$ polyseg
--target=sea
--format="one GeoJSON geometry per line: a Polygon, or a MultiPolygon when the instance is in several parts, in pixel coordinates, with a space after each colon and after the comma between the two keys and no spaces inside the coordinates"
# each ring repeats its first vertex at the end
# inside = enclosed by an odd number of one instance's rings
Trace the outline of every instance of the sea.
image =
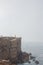
{"type": "MultiPolygon", "coordinates": [[[[36,57],[36,60],[40,61],[39,62],[39,64],[38,65],[43,65],[43,42],[22,42],[21,47],[21,48],[23,52],[32,53],[32,55],[36,57]]],[[[36,63],[32,61],[34,60],[30,60],[31,62],[32,63],[28,63],[18,64],[21,65],[36,65],[38,64],[34,64],[36,63]]]]}

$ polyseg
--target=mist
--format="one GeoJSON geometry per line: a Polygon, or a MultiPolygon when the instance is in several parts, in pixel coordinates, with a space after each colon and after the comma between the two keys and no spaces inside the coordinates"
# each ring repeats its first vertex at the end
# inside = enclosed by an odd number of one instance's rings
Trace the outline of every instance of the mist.
{"type": "Polygon", "coordinates": [[[0,0],[0,35],[3,35],[8,36],[6,35],[11,36],[16,36],[14,35],[22,37],[23,42],[24,41],[33,42],[43,42],[43,0],[0,0]]]}

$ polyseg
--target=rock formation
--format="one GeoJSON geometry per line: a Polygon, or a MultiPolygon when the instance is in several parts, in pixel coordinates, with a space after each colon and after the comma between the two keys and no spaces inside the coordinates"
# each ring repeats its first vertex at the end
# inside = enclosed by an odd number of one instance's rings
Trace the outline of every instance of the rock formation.
{"type": "Polygon", "coordinates": [[[8,65],[12,64],[16,65],[15,64],[28,62],[30,63],[29,59],[30,61],[30,57],[31,59],[34,58],[30,55],[33,55],[31,53],[29,54],[25,52],[22,52],[21,47],[21,37],[0,37],[0,65],[6,65],[4,64],[8,65]],[[6,62],[7,60],[8,62],[6,62]],[[3,62],[3,60],[4,60],[4,61],[3,62]],[[8,60],[9,60],[10,61],[8,61],[8,60]]]}
{"type": "Polygon", "coordinates": [[[25,61],[29,60],[29,55],[27,53],[23,52],[22,53],[21,46],[21,37],[16,38],[18,37],[0,37],[0,58],[1,62],[3,60],[8,60],[12,63],[18,63],[27,62],[25,61]]]}

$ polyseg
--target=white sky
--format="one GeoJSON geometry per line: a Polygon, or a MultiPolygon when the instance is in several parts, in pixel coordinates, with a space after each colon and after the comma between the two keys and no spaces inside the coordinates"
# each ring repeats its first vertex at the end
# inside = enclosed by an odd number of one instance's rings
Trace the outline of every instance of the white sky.
{"type": "Polygon", "coordinates": [[[0,35],[14,35],[21,36],[22,37],[24,41],[28,41],[39,42],[43,42],[43,0],[0,0],[0,35]]]}

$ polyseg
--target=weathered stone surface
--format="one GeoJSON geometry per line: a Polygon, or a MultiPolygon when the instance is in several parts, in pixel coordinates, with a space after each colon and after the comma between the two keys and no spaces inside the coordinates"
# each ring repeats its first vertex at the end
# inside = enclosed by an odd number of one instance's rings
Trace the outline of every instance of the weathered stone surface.
{"type": "MultiPolygon", "coordinates": [[[[18,63],[23,63],[28,62],[29,58],[29,54],[25,52],[22,52],[21,49],[21,38],[13,37],[1,37],[0,40],[0,60],[4,60],[2,59],[7,60],[9,59],[12,65],[13,64],[14,65],[18,63]]],[[[2,62],[2,64],[6,65],[10,65],[9,64],[8,62],[2,62]]],[[[31,55],[31,54],[30,53],[30,55],[31,55]]],[[[1,63],[0,62],[0,64],[1,64],[1,63]]]]}
{"type": "Polygon", "coordinates": [[[10,64],[9,60],[1,60],[0,63],[0,65],[10,65],[10,64]]]}
{"type": "Polygon", "coordinates": [[[25,52],[22,52],[22,60],[23,62],[27,62],[29,59],[29,54],[25,52]]]}
{"type": "Polygon", "coordinates": [[[9,37],[0,37],[0,59],[5,59],[12,58],[16,58],[17,59],[19,54],[21,50],[21,38],[9,37]]]}

